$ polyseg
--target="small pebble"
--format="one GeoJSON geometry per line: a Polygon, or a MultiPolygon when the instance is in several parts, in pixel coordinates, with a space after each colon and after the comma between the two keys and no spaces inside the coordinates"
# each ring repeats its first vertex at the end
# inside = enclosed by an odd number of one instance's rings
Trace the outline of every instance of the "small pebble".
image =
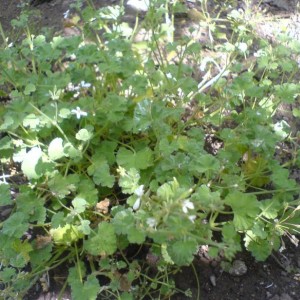
{"type": "Polygon", "coordinates": [[[239,260],[235,260],[232,265],[233,266],[229,269],[228,273],[234,276],[241,276],[245,274],[246,274],[247,270],[247,266],[246,265],[243,261],[239,260]]]}
{"type": "Polygon", "coordinates": [[[208,278],[210,278],[210,281],[213,287],[214,286],[215,288],[216,284],[216,279],[215,275],[212,275],[208,278]]]}

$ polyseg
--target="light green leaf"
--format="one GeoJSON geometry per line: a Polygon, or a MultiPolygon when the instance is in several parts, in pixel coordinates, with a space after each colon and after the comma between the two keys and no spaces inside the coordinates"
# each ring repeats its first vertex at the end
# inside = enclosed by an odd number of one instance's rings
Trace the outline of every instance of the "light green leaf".
{"type": "Polygon", "coordinates": [[[300,118],[300,109],[296,108],[294,108],[292,112],[293,112],[293,116],[296,118],[300,118]]]}
{"type": "Polygon", "coordinates": [[[175,264],[174,263],[174,262],[171,258],[167,250],[167,246],[164,242],[161,246],[161,254],[165,262],[171,265],[175,264]]]}
{"type": "Polygon", "coordinates": [[[119,175],[120,173],[119,184],[122,189],[122,192],[125,194],[133,194],[135,190],[139,187],[139,183],[140,177],[139,173],[136,169],[132,168],[128,171],[121,167],[118,168],[119,175]]]}
{"type": "Polygon", "coordinates": [[[81,225],[78,226],[78,230],[84,234],[87,235],[89,235],[91,231],[91,229],[89,225],[90,225],[90,221],[88,220],[81,220],[81,225]]]}
{"type": "Polygon", "coordinates": [[[261,215],[269,219],[275,219],[278,215],[279,210],[280,212],[281,206],[281,205],[278,199],[269,199],[265,200],[261,200],[259,203],[259,206],[261,210],[261,215]]]}
{"type": "Polygon", "coordinates": [[[85,199],[78,197],[76,197],[72,202],[72,204],[76,213],[80,214],[80,213],[84,212],[87,206],[87,203],[85,199]]]}
{"type": "Polygon", "coordinates": [[[149,129],[152,123],[151,106],[151,101],[147,99],[140,101],[136,106],[134,112],[133,127],[134,125],[133,132],[136,133],[145,131],[149,129]]]}
{"type": "Polygon", "coordinates": [[[61,245],[71,245],[71,243],[75,242],[84,236],[82,235],[81,231],[80,233],[77,226],[66,224],[66,225],[62,227],[60,225],[59,227],[54,229],[55,228],[50,229],[50,234],[52,237],[54,242],[61,245]]]}
{"type": "Polygon", "coordinates": [[[80,159],[82,158],[82,154],[80,150],[76,149],[71,143],[66,143],[64,147],[64,152],[66,156],[68,156],[73,159],[80,159]]]}
{"type": "Polygon", "coordinates": [[[37,174],[36,169],[36,167],[38,163],[42,156],[42,152],[40,148],[36,147],[33,147],[32,149],[27,152],[22,163],[21,168],[24,173],[24,175],[28,177],[28,179],[37,179],[41,177],[43,175],[37,174]]]}
{"type": "Polygon", "coordinates": [[[64,156],[65,156],[63,144],[63,140],[60,138],[54,138],[50,143],[48,149],[48,154],[50,159],[52,160],[56,160],[61,158],[64,156]]]}
{"type": "Polygon", "coordinates": [[[76,139],[82,141],[87,142],[85,141],[89,141],[92,138],[93,134],[86,129],[81,129],[81,131],[80,129],[76,135],[76,139]]]}
{"type": "Polygon", "coordinates": [[[60,108],[59,115],[60,117],[64,119],[68,118],[71,114],[71,111],[70,110],[66,108],[62,108],[61,110],[60,108]]]}
{"type": "Polygon", "coordinates": [[[40,119],[34,114],[30,114],[26,116],[23,121],[23,125],[26,127],[30,127],[30,129],[34,129],[33,130],[37,128],[40,123],[40,119]]]}

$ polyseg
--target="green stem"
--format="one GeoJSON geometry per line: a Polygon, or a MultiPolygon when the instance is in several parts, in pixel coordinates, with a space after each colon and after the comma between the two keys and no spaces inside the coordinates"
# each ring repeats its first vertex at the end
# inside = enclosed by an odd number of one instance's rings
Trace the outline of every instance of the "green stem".
{"type": "Polygon", "coordinates": [[[63,136],[64,137],[66,141],[70,143],[69,139],[68,138],[65,134],[62,129],[58,124],[56,121],[54,121],[49,117],[45,114],[39,109],[34,105],[31,103],[28,104],[31,106],[38,112],[46,118],[52,123],[52,125],[56,127],[63,136]]]}
{"type": "Polygon", "coordinates": [[[199,278],[197,272],[193,263],[192,262],[191,266],[193,270],[196,280],[197,286],[197,298],[195,299],[200,300],[200,293],[201,293],[200,289],[200,285],[199,278]]]}

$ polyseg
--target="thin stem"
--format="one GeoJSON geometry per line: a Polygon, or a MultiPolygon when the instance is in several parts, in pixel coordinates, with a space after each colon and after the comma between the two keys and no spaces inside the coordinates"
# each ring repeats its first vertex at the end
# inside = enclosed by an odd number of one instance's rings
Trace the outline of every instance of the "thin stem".
{"type": "Polygon", "coordinates": [[[191,266],[193,270],[195,276],[197,287],[197,298],[195,299],[200,300],[200,293],[201,293],[200,289],[200,285],[199,278],[197,272],[193,263],[192,262],[191,266]]]}

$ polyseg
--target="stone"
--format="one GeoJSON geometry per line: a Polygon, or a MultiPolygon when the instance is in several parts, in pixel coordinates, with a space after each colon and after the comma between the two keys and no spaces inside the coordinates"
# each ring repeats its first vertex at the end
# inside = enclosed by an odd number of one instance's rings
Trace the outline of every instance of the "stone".
{"type": "Polygon", "coordinates": [[[247,270],[247,266],[246,266],[245,262],[244,262],[240,260],[235,260],[232,265],[228,272],[230,274],[234,276],[241,276],[245,274],[246,274],[247,270]]]}

